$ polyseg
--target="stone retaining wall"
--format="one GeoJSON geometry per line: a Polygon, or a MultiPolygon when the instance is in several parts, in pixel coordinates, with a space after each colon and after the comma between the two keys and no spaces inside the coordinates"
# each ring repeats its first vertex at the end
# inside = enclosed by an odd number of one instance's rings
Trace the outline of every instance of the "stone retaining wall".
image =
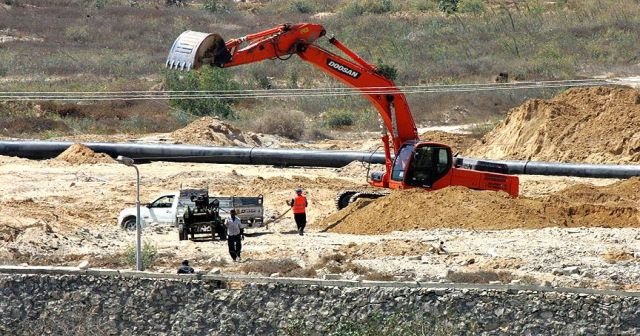
{"type": "Polygon", "coordinates": [[[640,297],[637,293],[502,286],[480,286],[447,284],[387,283],[209,276],[180,276],[161,274],[108,271],[84,271],[23,269],[0,267],[0,335],[25,335],[115,335],[295,335],[304,333],[325,335],[351,323],[363,324],[381,318],[394,319],[394,325],[423,324],[435,335],[640,335],[640,297]]]}

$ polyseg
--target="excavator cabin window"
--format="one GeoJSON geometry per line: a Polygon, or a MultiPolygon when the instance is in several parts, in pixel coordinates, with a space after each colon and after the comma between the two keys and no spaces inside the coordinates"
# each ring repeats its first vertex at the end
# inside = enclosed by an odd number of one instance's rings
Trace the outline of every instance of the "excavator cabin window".
{"type": "Polygon", "coordinates": [[[434,183],[448,172],[451,166],[451,159],[450,150],[445,147],[428,145],[424,146],[420,146],[416,148],[412,159],[409,168],[406,173],[405,183],[408,185],[423,187],[431,187],[434,183]]]}

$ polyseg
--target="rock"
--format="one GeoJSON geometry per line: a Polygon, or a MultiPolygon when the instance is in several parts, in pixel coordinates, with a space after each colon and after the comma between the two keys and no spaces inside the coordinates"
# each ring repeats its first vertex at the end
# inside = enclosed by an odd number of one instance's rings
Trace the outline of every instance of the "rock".
{"type": "Polygon", "coordinates": [[[570,266],[562,269],[562,273],[563,275],[580,274],[580,271],[578,267],[576,266],[570,266]]]}
{"type": "Polygon", "coordinates": [[[280,273],[277,272],[275,273],[270,274],[270,277],[280,277],[280,273]]]}
{"type": "Polygon", "coordinates": [[[563,275],[563,270],[559,268],[555,268],[553,269],[552,269],[551,273],[554,275],[563,275]]]}
{"type": "Polygon", "coordinates": [[[520,279],[513,279],[510,283],[510,284],[515,285],[520,285],[522,284],[522,280],[520,279]]]}
{"type": "Polygon", "coordinates": [[[222,270],[220,268],[216,267],[217,268],[212,268],[209,272],[209,274],[221,274],[222,272],[222,270]]]}
{"type": "Polygon", "coordinates": [[[82,270],[84,270],[88,269],[90,265],[88,260],[83,260],[77,267],[82,270]]]}
{"type": "Polygon", "coordinates": [[[421,260],[421,256],[410,256],[406,258],[409,260],[421,260]]]}

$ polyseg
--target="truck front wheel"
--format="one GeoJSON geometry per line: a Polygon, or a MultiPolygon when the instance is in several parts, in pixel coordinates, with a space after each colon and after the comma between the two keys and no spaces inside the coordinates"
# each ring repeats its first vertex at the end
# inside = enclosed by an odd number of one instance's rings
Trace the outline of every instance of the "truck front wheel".
{"type": "Polygon", "coordinates": [[[123,221],[122,226],[125,230],[130,231],[135,231],[136,229],[136,218],[134,217],[129,217],[123,221]]]}

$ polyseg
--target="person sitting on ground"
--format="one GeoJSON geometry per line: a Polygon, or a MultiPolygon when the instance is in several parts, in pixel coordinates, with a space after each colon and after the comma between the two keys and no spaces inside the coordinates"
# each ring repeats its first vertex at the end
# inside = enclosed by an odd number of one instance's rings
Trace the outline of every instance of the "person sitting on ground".
{"type": "Polygon", "coordinates": [[[184,260],[181,265],[178,269],[177,273],[180,274],[192,274],[194,273],[194,269],[190,266],[188,260],[184,260]]]}

